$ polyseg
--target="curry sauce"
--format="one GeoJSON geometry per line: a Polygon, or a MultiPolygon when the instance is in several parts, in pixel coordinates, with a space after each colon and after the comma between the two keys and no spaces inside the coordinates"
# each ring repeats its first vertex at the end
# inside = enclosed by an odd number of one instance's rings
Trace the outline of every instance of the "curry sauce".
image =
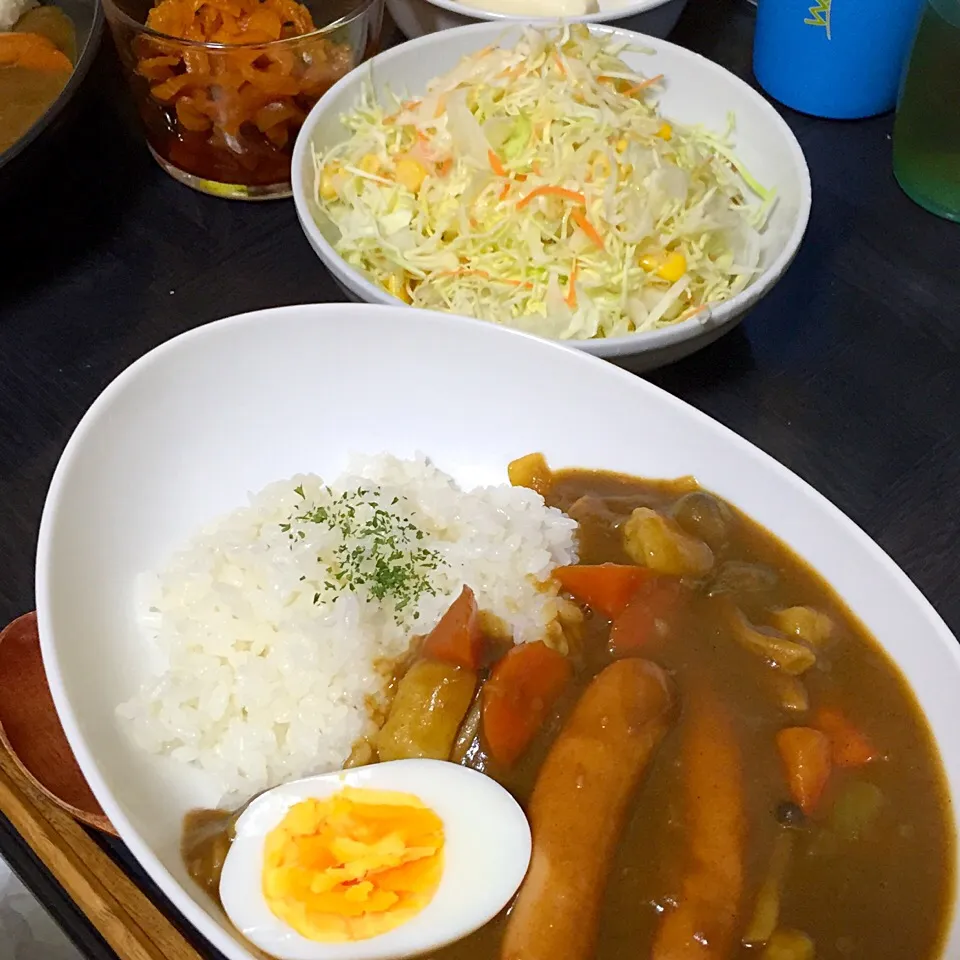
{"type": "MultiPolygon", "coordinates": [[[[708,572],[674,578],[671,605],[637,653],[666,671],[680,701],[679,717],[664,737],[635,796],[608,875],[596,941],[595,960],[655,957],[664,916],[678,908],[690,864],[690,812],[684,801],[685,747],[697,709],[712,703],[728,717],[740,769],[728,771],[743,805],[742,894],[735,898],[737,943],[722,954],[702,954],[720,960],[768,957],[777,960],[808,960],[808,944],[819,960],[922,960],[937,957],[954,891],[955,840],[953,814],[938,754],[925,718],[895,666],[825,581],[771,534],[688,479],[667,482],[570,469],[552,474],[542,488],[548,502],[578,520],[580,564],[634,563],[637,555],[625,533],[634,517],[663,520],[673,532],[705,546],[712,560],[708,572]],[[822,791],[806,812],[792,794],[777,740],[783,728],[806,728],[826,705],[840,709],[874,750],[860,763],[835,763],[822,791]],[[831,629],[808,650],[815,663],[788,673],[744,641],[743,629],[754,631],[747,640],[782,642],[783,611],[806,610],[831,629]],[[772,935],[784,950],[764,953],[772,935]]],[[[481,732],[458,758],[500,781],[524,804],[528,804],[547,755],[589,683],[613,662],[610,621],[585,607],[583,620],[569,636],[573,676],[526,753],[507,769],[490,757],[481,732]]],[[[213,897],[229,841],[226,815],[200,812],[186,819],[183,851],[190,872],[213,897]]],[[[482,929],[433,955],[439,960],[493,960],[500,957],[509,909],[482,929]]],[[[578,818],[603,816],[602,809],[574,809],[581,800],[575,792],[568,799],[578,818]]],[[[710,804],[707,791],[695,802],[710,804]]]]}

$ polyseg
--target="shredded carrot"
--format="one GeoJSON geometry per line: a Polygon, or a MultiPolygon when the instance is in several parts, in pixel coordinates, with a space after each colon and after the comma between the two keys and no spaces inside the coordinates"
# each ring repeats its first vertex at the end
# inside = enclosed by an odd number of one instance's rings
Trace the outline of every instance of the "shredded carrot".
{"type": "Polygon", "coordinates": [[[489,53],[490,53],[496,49],[495,45],[491,44],[474,53],[476,54],[471,55],[471,59],[477,60],[481,60],[489,53]]]}
{"type": "Polygon", "coordinates": [[[442,177],[446,177],[449,173],[452,167],[453,163],[452,157],[447,157],[438,164],[437,169],[437,174],[442,177]]]}
{"type": "Polygon", "coordinates": [[[509,193],[511,188],[510,181],[504,183],[499,195],[499,200],[501,201],[505,200],[509,193]]]}
{"type": "Polygon", "coordinates": [[[685,320],[690,319],[704,311],[708,308],[706,304],[701,304],[700,306],[689,308],[680,315],[679,320],[685,320]]]}
{"type": "Polygon", "coordinates": [[[562,77],[567,77],[567,71],[558,53],[554,52],[554,61],[562,77]]]}
{"type": "Polygon", "coordinates": [[[556,186],[544,185],[535,188],[523,197],[517,204],[517,209],[522,209],[538,196],[554,196],[570,200],[585,206],[586,198],[582,193],[556,186]]]}
{"type": "Polygon", "coordinates": [[[417,140],[424,143],[429,142],[429,137],[418,128],[416,131],[416,136],[417,140]]]}
{"type": "Polygon", "coordinates": [[[583,211],[579,210],[574,210],[571,215],[572,218],[580,228],[595,245],[600,249],[604,249],[605,245],[603,238],[593,225],[590,222],[583,211]]]}
{"type": "Polygon", "coordinates": [[[496,175],[502,177],[506,177],[508,174],[497,154],[492,149],[488,149],[488,158],[491,168],[496,175]]]}
{"type": "Polygon", "coordinates": [[[632,96],[646,88],[657,83],[664,78],[662,73],[630,87],[623,91],[624,96],[632,96]]]}
{"type": "Polygon", "coordinates": [[[565,298],[566,304],[572,309],[576,309],[577,305],[577,298],[575,285],[578,272],[578,262],[574,260],[569,279],[568,293],[565,298]]]}

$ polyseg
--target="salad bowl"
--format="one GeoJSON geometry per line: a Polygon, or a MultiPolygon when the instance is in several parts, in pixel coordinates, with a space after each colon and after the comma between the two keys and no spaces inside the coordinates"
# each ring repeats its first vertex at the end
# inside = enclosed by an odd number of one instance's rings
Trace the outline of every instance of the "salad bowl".
{"type": "MultiPolygon", "coordinates": [[[[502,0],[496,9],[483,9],[483,0],[468,4],[450,0],[386,0],[386,6],[392,18],[403,33],[411,39],[427,34],[473,23],[491,21],[506,25],[519,20],[527,22],[532,18],[522,13],[508,13],[502,0]]],[[[666,37],[675,26],[688,0],[631,0],[623,4],[615,0],[599,0],[597,12],[567,17],[571,21],[590,23],[608,23],[656,37],[666,37]]],[[[538,15],[545,15],[552,10],[548,2],[538,15]]],[[[513,2],[514,7],[522,6],[513,2]]]]}
{"type": "MultiPolygon", "coordinates": [[[[691,317],[658,329],[605,338],[563,340],[568,346],[623,363],[640,372],[667,364],[702,348],[733,327],[779,280],[792,261],[807,227],[811,200],[809,172],[798,142],[776,110],[739,78],[713,62],[669,42],[607,26],[591,24],[589,30],[625,46],[620,56],[630,67],[648,78],[663,74],[663,91],[658,100],[663,119],[720,135],[732,124],[730,157],[768,190],[773,202],[761,234],[755,277],[739,292],[725,301],[710,304],[691,317]]],[[[454,68],[463,58],[493,46],[512,48],[524,37],[523,26],[491,22],[470,25],[422,37],[382,53],[335,84],[307,116],[294,150],[292,169],[293,194],[300,223],[312,248],[350,298],[395,306],[401,302],[382,286],[344,260],[335,247],[341,234],[321,209],[317,192],[316,157],[349,136],[341,118],[359,105],[370,88],[377,98],[418,96],[432,79],[454,68]]]]}

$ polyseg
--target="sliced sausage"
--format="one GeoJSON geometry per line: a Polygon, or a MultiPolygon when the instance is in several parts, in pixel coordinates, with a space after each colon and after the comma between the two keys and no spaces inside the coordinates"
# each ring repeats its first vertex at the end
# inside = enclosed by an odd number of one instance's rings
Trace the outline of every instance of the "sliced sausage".
{"type": "Polygon", "coordinates": [[[541,769],[528,808],[534,844],[530,868],[508,920],[501,953],[503,960],[589,960],[593,957],[602,900],[608,874],[632,796],[675,715],[672,685],[660,667],[646,660],[627,659],[609,665],[587,687],[553,745],[541,769]]]}
{"type": "Polygon", "coordinates": [[[684,835],[686,843],[683,877],[676,906],[663,915],[654,944],[652,960],[729,960],[737,944],[737,925],[743,886],[743,867],[746,824],[740,751],[727,709],[705,684],[692,690],[683,724],[682,764],[684,783],[684,835]]]}

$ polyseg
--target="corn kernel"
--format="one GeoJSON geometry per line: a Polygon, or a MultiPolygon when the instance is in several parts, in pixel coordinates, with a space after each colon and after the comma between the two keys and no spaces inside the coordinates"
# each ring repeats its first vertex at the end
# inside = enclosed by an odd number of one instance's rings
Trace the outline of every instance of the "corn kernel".
{"type": "Polygon", "coordinates": [[[387,280],[385,286],[387,292],[406,303],[411,303],[411,299],[406,289],[406,285],[401,277],[393,273],[387,280]]]}
{"type": "Polygon", "coordinates": [[[687,267],[686,259],[682,253],[675,251],[668,254],[661,266],[656,271],[659,276],[672,283],[677,281],[686,273],[687,267]]]}
{"type": "Polygon", "coordinates": [[[379,162],[373,154],[367,154],[362,157],[357,166],[362,171],[369,174],[376,174],[379,168],[379,162]]]}
{"type": "Polygon", "coordinates": [[[627,149],[628,143],[627,139],[622,138],[617,141],[615,147],[616,151],[621,154],[627,149]]]}
{"type": "Polygon", "coordinates": [[[657,132],[657,136],[666,141],[672,140],[672,128],[669,123],[663,122],[657,132]]]}
{"type": "Polygon", "coordinates": [[[647,272],[652,272],[658,269],[662,263],[662,258],[654,254],[645,254],[639,258],[639,265],[647,272]]]}
{"type": "Polygon", "coordinates": [[[396,182],[406,189],[415,194],[420,190],[427,173],[425,167],[415,159],[406,156],[399,159],[396,164],[395,178],[396,182]]]}
{"type": "Polygon", "coordinates": [[[610,164],[607,158],[604,154],[596,151],[591,158],[591,166],[596,169],[595,175],[601,178],[605,178],[610,176],[611,170],[610,164]]]}
{"type": "Polygon", "coordinates": [[[319,191],[320,197],[325,200],[331,200],[335,198],[337,193],[333,180],[334,172],[327,168],[325,168],[322,173],[319,191]]]}

